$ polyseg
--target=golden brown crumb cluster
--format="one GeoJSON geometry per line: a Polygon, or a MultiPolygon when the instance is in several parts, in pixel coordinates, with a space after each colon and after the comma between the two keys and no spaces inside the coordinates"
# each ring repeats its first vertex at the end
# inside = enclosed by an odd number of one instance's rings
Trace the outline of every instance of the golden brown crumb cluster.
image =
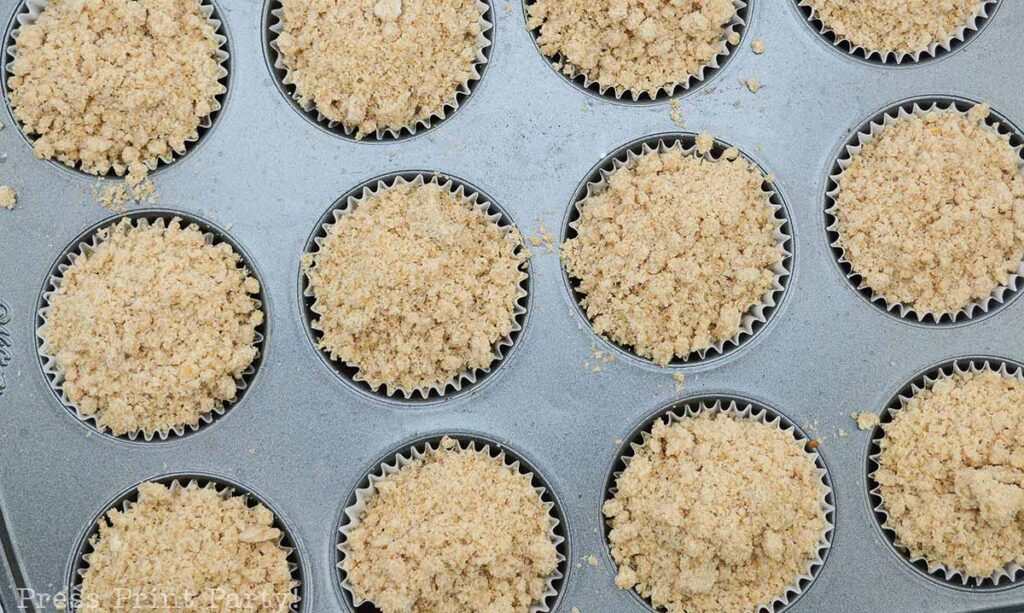
{"type": "Polygon", "coordinates": [[[875,479],[880,485],[883,506],[900,543],[914,555],[978,578],[985,578],[1009,563],[1024,564],[1024,383],[988,370],[943,379],[912,397],[885,427],[875,479]]]}
{"type": "Polygon", "coordinates": [[[823,509],[825,490],[814,460],[792,436],[777,427],[730,414],[703,414],[668,425],[656,421],[650,439],[641,446],[616,482],[617,494],[603,506],[612,528],[609,534],[613,557],[620,566],[616,584],[623,589],[632,588],[659,608],[693,613],[752,610],[782,595],[817,557],[820,540],[827,526],[823,509]]]}
{"type": "Polygon", "coordinates": [[[867,50],[882,52],[914,53],[927,49],[931,44],[945,42],[981,8],[982,0],[901,0],[896,11],[890,0],[861,0],[853,1],[825,0],[805,0],[806,4],[813,8],[818,18],[837,35],[867,50]]]}
{"type": "Polygon", "coordinates": [[[221,403],[236,397],[236,380],[255,358],[256,327],[263,322],[263,313],[251,295],[259,292],[259,282],[240,266],[241,258],[227,243],[208,245],[197,226],[182,228],[177,218],[164,227],[153,225],[136,226],[127,218],[99,232],[101,241],[92,254],[80,256],[64,274],[59,289],[52,294],[45,325],[39,330],[65,379],[63,391],[83,415],[95,415],[99,425],[119,435],[142,431],[148,435],[195,423],[221,403]]]}
{"type": "Polygon", "coordinates": [[[302,103],[314,103],[321,115],[354,131],[359,139],[378,130],[408,128],[440,112],[455,100],[458,90],[472,78],[482,42],[483,16],[476,0],[282,0],[282,30],[276,40],[288,73],[285,82],[294,85],[302,103]]]}
{"type": "Polygon", "coordinates": [[[226,90],[218,81],[224,73],[217,56],[219,42],[197,0],[51,0],[35,23],[18,28],[17,53],[9,83],[14,115],[35,138],[35,151],[39,157],[58,160],[92,174],[104,174],[111,170],[122,176],[127,170],[137,184],[148,172],[146,165],[176,153],[183,154],[187,140],[196,138],[199,124],[220,106],[215,98],[226,90]]]}
{"type": "Polygon", "coordinates": [[[139,498],[127,511],[111,510],[99,523],[99,534],[90,541],[93,550],[83,579],[81,597],[83,611],[171,610],[287,612],[295,600],[294,587],[286,551],[279,546],[281,532],[272,526],[274,519],[272,512],[260,504],[249,508],[243,496],[224,497],[211,488],[200,488],[194,483],[185,488],[143,482],[139,487],[139,498]]]}
{"type": "Polygon", "coordinates": [[[312,309],[318,316],[312,327],[323,332],[319,345],[334,359],[358,368],[361,376],[374,389],[382,385],[407,392],[445,385],[463,371],[488,368],[494,360],[493,344],[508,336],[513,330],[515,309],[526,274],[521,268],[525,260],[519,231],[503,229],[464,199],[434,181],[423,185],[400,183],[371,195],[331,227],[317,254],[305,258],[310,287],[316,299],[312,309]]]}
{"type": "Polygon", "coordinates": [[[15,208],[17,204],[17,192],[11,187],[3,184],[0,188],[0,208],[9,210],[15,208]]]}
{"type": "Polygon", "coordinates": [[[551,538],[551,515],[528,477],[481,452],[459,449],[453,440],[445,438],[440,449],[405,466],[376,483],[376,494],[369,499],[360,523],[348,536],[344,568],[357,598],[370,601],[385,613],[525,612],[545,594],[548,578],[556,571],[558,561],[556,548],[551,538]]]}
{"type": "Polygon", "coordinates": [[[732,0],[678,0],[671,2],[656,0],[537,0],[528,6],[528,29],[540,28],[538,42],[542,53],[552,57],[560,55],[564,62],[563,71],[569,74],[582,73],[603,87],[653,94],[661,88],[684,83],[710,62],[714,56],[725,51],[727,27],[737,13],[732,0]]]}
{"type": "Polygon", "coordinates": [[[776,224],[768,194],[761,189],[765,176],[732,148],[718,160],[685,154],[678,150],[643,155],[611,175],[606,189],[581,201],[577,237],[566,241],[562,253],[569,276],[580,280],[579,291],[585,295],[582,303],[596,331],[662,365],[735,336],[741,329],[742,316],[773,288],[774,268],[784,256],[775,238],[776,224]]]}
{"type": "Polygon", "coordinates": [[[861,275],[865,284],[890,303],[902,303],[920,312],[950,313],[987,297],[1017,270],[1024,255],[1024,176],[1020,170],[1021,160],[1007,140],[978,122],[987,114],[987,107],[976,107],[969,118],[953,110],[911,116],[891,123],[856,155],[840,179],[836,210],[838,241],[855,273],[861,275]]]}

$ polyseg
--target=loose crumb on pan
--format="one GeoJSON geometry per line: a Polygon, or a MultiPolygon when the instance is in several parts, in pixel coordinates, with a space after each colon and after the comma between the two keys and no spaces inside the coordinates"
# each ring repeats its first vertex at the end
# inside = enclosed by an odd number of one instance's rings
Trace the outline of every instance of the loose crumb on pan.
{"type": "Polygon", "coordinates": [[[359,523],[346,537],[343,567],[357,599],[370,601],[384,613],[431,613],[437,611],[513,611],[525,613],[545,595],[548,580],[557,568],[558,554],[551,536],[552,516],[528,477],[481,451],[459,449],[456,442],[445,437],[439,450],[418,458],[375,483],[376,493],[369,497],[359,523]]]}
{"type": "Polygon", "coordinates": [[[823,507],[825,489],[813,458],[793,436],[772,425],[730,414],[703,414],[668,425],[659,420],[616,482],[617,493],[602,509],[610,522],[609,542],[619,571],[615,583],[622,589],[634,589],[658,608],[695,613],[752,610],[768,604],[794,584],[816,558],[826,524],[823,507]]]}
{"type": "Polygon", "coordinates": [[[103,175],[111,171],[120,176],[128,172],[139,183],[159,159],[184,153],[186,142],[197,138],[199,125],[220,106],[215,98],[226,90],[220,80],[225,73],[218,57],[219,40],[197,0],[115,0],[95,1],[51,0],[34,23],[18,26],[17,50],[8,82],[14,115],[34,142],[35,153],[40,158],[56,160],[90,174],[103,175]]]}
{"type": "Polygon", "coordinates": [[[200,488],[194,482],[183,488],[146,482],[140,485],[138,500],[126,510],[112,509],[99,523],[99,533],[89,541],[92,549],[82,582],[81,602],[83,611],[121,611],[127,608],[162,609],[169,603],[189,603],[184,608],[209,611],[222,610],[228,602],[246,603],[245,610],[272,613],[286,613],[296,600],[295,587],[285,549],[279,546],[281,532],[273,526],[274,514],[262,505],[249,506],[244,496],[225,497],[211,488],[200,488]]]}
{"type": "Polygon", "coordinates": [[[684,83],[726,49],[727,28],[737,13],[732,0],[683,0],[667,3],[656,3],[644,0],[537,0],[527,5],[528,30],[539,29],[538,42],[542,53],[550,57],[559,57],[563,60],[562,71],[570,75],[582,73],[602,87],[653,95],[660,89],[684,83]]]}
{"type": "Polygon", "coordinates": [[[670,119],[679,129],[686,129],[686,124],[685,117],[682,111],[680,100],[675,99],[670,102],[670,119]]]}
{"type": "Polygon", "coordinates": [[[955,374],[914,395],[884,428],[875,480],[880,486],[882,505],[899,543],[909,549],[911,554],[979,579],[988,577],[1008,564],[1024,564],[1024,382],[987,370],[977,373],[955,374]]]}
{"type": "Polygon", "coordinates": [[[865,431],[870,430],[874,427],[880,424],[880,419],[877,413],[864,411],[866,412],[856,412],[851,414],[851,418],[856,422],[859,430],[865,431]]]}
{"type": "Polygon", "coordinates": [[[762,190],[763,174],[743,157],[716,160],[683,153],[679,148],[642,155],[610,175],[607,186],[581,201],[577,236],[565,242],[562,253],[568,274],[578,280],[583,306],[596,332],[661,365],[737,336],[741,329],[743,316],[774,288],[774,267],[780,263],[784,254],[775,237],[777,226],[768,194],[762,190]]]}
{"type": "Polygon", "coordinates": [[[410,393],[444,385],[464,371],[489,368],[495,358],[493,346],[514,330],[514,314],[526,274],[522,268],[526,258],[518,230],[503,228],[436,180],[422,185],[402,182],[371,195],[331,226],[318,251],[303,258],[315,302],[311,308],[317,316],[312,326],[323,333],[318,345],[329,353],[332,360],[340,360],[359,369],[359,376],[375,389],[383,385],[410,393]]]}
{"type": "Polygon", "coordinates": [[[63,390],[82,415],[95,416],[100,426],[118,435],[140,432],[150,435],[194,424],[224,402],[236,398],[236,381],[256,357],[256,329],[265,317],[253,295],[259,292],[259,283],[241,264],[241,258],[227,243],[207,244],[204,235],[194,224],[184,228],[176,217],[165,228],[155,225],[136,225],[128,218],[99,231],[100,244],[86,255],[80,255],[64,273],[60,286],[50,297],[45,324],[39,329],[48,354],[54,357],[64,379],[63,390]]]}
{"type": "Polygon", "coordinates": [[[888,125],[856,154],[840,177],[836,208],[838,243],[844,250],[846,259],[867,286],[890,303],[901,303],[920,312],[953,313],[990,296],[997,287],[1007,283],[1024,258],[1024,181],[1020,157],[1006,138],[978,121],[978,110],[969,117],[951,109],[902,118],[888,125]]]}
{"type": "Polygon", "coordinates": [[[0,185],[0,208],[8,210],[11,210],[15,208],[17,204],[17,193],[12,187],[5,185],[0,185]]]}
{"type": "Polygon", "coordinates": [[[756,94],[759,90],[761,88],[761,84],[758,78],[754,77],[750,77],[742,82],[747,88],[750,92],[756,94]]]}
{"type": "Polygon", "coordinates": [[[751,47],[753,52],[759,55],[765,53],[765,43],[763,39],[758,38],[751,42],[751,47]]]}
{"type": "Polygon", "coordinates": [[[899,3],[899,10],[894,10],[890,0],[858,0],[854,2],[842,2],[835,0],[804,0],[814,11],[818,19],[839,37],[867,50],[882,52],[913,53],[926,50],[932,44],[945,42],[953,36],[958,28],[967,25],[969,18],[981,10],[982,0],[905,0],[899,3]]]}
{"type": "Polygon", "coordinates": [[[704,131],[696,136],[695,145],[696,143],[696,149],[699,154],[704,155],[710,153],[714,146],[715,141],[713,136],[710,132],[704,131]]]}
{"type": "Polygon", "coordinates": [[[476,0],[282,0],[281,31],[276,40],[287,72],[284,83],[294,85],[300,102],[315,106],[317,113],[352,130],[358,140],[379,130],[402,130],[443,112],[445,106],[455,103],[458,90],[476,76],[477,57],[483,46],[483,13],[476,0]]]}

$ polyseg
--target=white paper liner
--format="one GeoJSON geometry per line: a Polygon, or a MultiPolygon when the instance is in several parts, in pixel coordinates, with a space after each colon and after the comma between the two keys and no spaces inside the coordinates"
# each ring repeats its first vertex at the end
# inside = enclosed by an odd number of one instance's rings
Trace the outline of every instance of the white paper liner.
{"type": "MultiPolygon", "coordinates": [[[[967,101],[951,99],[934,102],[913,101],[899,104],[881,114],[881,121],[874,119],[863,125],[847,143],[840,154],[829,177],[829,188],[826,194],[827,204],[826,213],[827,231],[835,237],[830,243],[847,279],[858,291],[870,294],[869,301],[880,306],[887,312],[896,311],[902,317],[923,322],[927,320],[937,324],[947,318],[954,322],[969,319],[986,313],[1009,300],[1016,292],[1024,271],[1024,259],[1019,265],[1017,271],[1011,274],[1006,283],[995,287],[989,296],[979,301],[973,302],[954,312],[934,312],[917,310],[906,304],[890,301],[870,288],[847,257],[842,242],[838,215],[842,176],[865,146],[879,136],[886,127],[912,116],[924,116],[933,112],[953,111],[967,117],[969,112],[956,107],[957,104],[972,105],[967,101]]],[[[995,115],[989,115],[982,125],[1008,143],[1015,130],[1011,125],[1002,123],[995,115]]],[[[1020,161],[1020,169],[1024,173],[1024,155],[1022,145],[1013,147],[1020,161]]]]}
{"type": "MultiPolygon", "coordinates": [[[[486,50],[492,46],[492,34],[494,26],[486,17],[489,11],[493,14],[489,1],[476,0],[475,3],[480,13],[481,28],[478,36],[476,56],[472,65],[470,77],[455,90],[449,100],[429,117],[418,120],[413,125],[398,127],[378,127],[372,136],[374,140],[399,139],[405,135],[414,136],[421,130],[427,130],[454,114],[468,98],[482,78],[484,67],[489,60],[486,50]]],[[[331,131],[355,139],[356,129],[330,119],[319,112],[314,101],[302,101],[292,74],[285,63],[276,38],[283,31],[283,11],[282,0],[270,0],[271,9],[268,30],[268,45],[272,51],[272,60],[274,77],[286,89],[291,89],[287,94],[298,108],[331,131]]]]}
{"type": "MultiPolygon", "coordinates": [[[[1024,566],[1011,562],[987,577],[971,577],[964,572],[929,560],[922,556],[913,554],[900,540],[897,530],[889,524],[889,517],[881,491],[881,487],[874,478],[880,466],[879,461],[881,453],[879,444],[885,433],[886,422],[874,427],[871,436],[872,447],[879,450],[869,454],[869,460],[872,464],[868,476],[874,514],[884,532],[896,550],[916,568],[925,565],[928,574],[957,586],[997,587],[1002,584],[1015,582],[1024,577],[1024,566]]],[[[963,358],[933,369],[911,382],[909,386],[909,394],[904,391],[891,401],[883,411],[882,416],[895,417],[915,395],[926,389],[931,389],[937,381],[955,376],[992,370],[1005,378],[1016,379],[1024,384],[1024,370],[1021,366],[1005,360],[990,358],[963,358]]]]}
{"type": "Polygon", "coordinates": [[[801,7],[808,23],[826,40],[838,49],[846,51],[848,55],[857,56],[870,61],[875,60],[882,63],[899,65],[918,62],[924,59],[935,58],[942,54],[951,52],[954,46],[965,42],[968,37],[980,30],[981,25],[991,16],[1000,0],[983,0],[979,10],[968,18],[966,22],[954,30],[950,37],[944,40],[934,42],[924,49],[913,52],[903,52],[868,49],[858,45],[834,32],[817,14],[807,0],[797,0],[797,5],[801,7]]]}
{"type": "MultiPolygon", "coordinates": [[[[345,545],[349,540],[351,532],[360,525],[370,499],[376,495],[376,483],[388,476],[395,474],[412,462],[437,452],[441,447],[440,439],[436,444],[428,441],[414,443],[379,464],[368,476],[368,486],[354,490],[355,502],[343,510],[343,525],[338,530],[345,540],[336,546],[340,554],[337,568],[344,573],[344,559],[351,554],[345,545]]],[[[475,440],[472,436],[451,435],[456,444],[455,449],[479,454],[502,464],[517,474],[532,480],[535,472],[528,466],[522,466],[521,460],[508,458],[500,445],[484,440],[475,440]],[[496,457],[491,455],[491,446],[501,450],[496,457]]],[[[546,590],[539,601],[531,605],[529,613],[548,613],[558,594],[554,583],[565,576],[561,569],[566,563],[566,556],[558,550],[556,570],[546,580],[546,590]]],[[[549,536],[556,549],[565,542],[565,537],[557,533],[560,522],[554,513],[555,503],[548,500],[542,504],[549,513],[549,536]]],[[[359,607],[368,601],[358,599],[346,573],[341,580],[341,587],[350,595],[355,606],[359,607]]],[[[542,502],[547,491],[544,487],[533,487],[542,502]]]]}
{"type": "MultiPolygon", "coordinates": [[[[792,236],[783,229],[790,222],[784,206],[771,200],[782,202],[782,198],[770,178],[756,162],[740,151],[740,156],[745,159],[764,176],[764,183],[772,186],[771,190],[763,190],[769,200],[772,218],[775,226],[774,237],[780,253],[779,260],[772,266],[773,274],[772,289],[762,294],[758,303],[747,310],[741,318],[740,329],[732,337],[716,342],[708,347],[693,351],[688,355],[674,358],[671,364],[703,360],[709,356],[725,354],[727,347],[737,347],[750,338],[767,322],[785,290],[791,273],[790,263],[793,253],[786,245],[791,244],[792,236]]],[[[608,160],[602,161],[598,170],[589,176],[584,197],[578,197],[573,206],[577,217],[567,225],[576,234],[582,219],[582,205],[585,199],[606,190],[610,176],[643,156],[656,152],[680,151],[684,154],[701,157],[695,145],[683,148],[682,138],[695,138],[693,134],[681,133],[679,138],[658,138],[655,147],[648,142],[640,144],[640,153],[635,152],[636,146],[628,146],[623,154],[621,149],[608,160]],[[612,164],[612,170],[605,170],[609,160],[612,164]]],[[[717,160],[722,157],[714,154],[715,150],[724,151],[728,146],[716,140],[714,149],[703,158],[717,160]]],[[[650,363],[650,358],[642,357],[631,348],[607,339],[614,346],[650,363]]],[[[579,304],[581,310],[592,325],[592,321],[584,308],[579,304]]],[[[573,289],[574,301],[579,290],[573,289]]],[[[576,278],[566,272],[570,279],[576,278]]]]}
{"type": "MultiPolygon", "coordinates": [[[[180,150],[172,150],[158,158],[147,158],[142,161],[151,172],[157,170],[161,163],[168,165],[185,156],[191,147],[197,143],[201,137],[200,130],[205,132],[212,128],[214,119],[222,108],[227,89],[222,82],[228,75],[228,63],[230,58],[227,48],[227,39],[222,21],[214,18],[215,8],[211,0],[197,0],[200,10],[207,16],[207,22],[213,29],[218,45],[216,53],[220,68],[217,76],[220,90],[212,102],[210,114],[203,118],[180,150]]],[[[34,23],[49,4],[49,0],[24,0],[24,4],[19,9],[16,19],[17,26],[13,30],[11,34],[13,41],[7,48],[4,59],[7,75],[13,75],[12,65],[17,53],[17,39],[20,27],[34,23]]],[[[23,125],[17,118],[12,106],[12,115],[25,137],[34,145],[36,139],[25,132],[23,125]]],[[[72,167],[54,158],[52,161],[87,175],[95,176],[82,170],[78,162],[72,167]]],[[[127,165],[119,172],[112,167],[105,176],[114,175],[122,178],[127,171],[127,165]]],[[[9,87],[4,83],[4,88],[9,87]]]]}
{"type": "MultiPolygon", "coordinates": [[[[364,185],[358,195],[350,195],[345,202],[336,204],[332,212],[333,220],[321,225],[314,240],[315,247],[306,252],[315,256],[323,246],[323,241],[332,231],[332,226],[357,208],[366,199],[392,187],[407,185],[418,187],[428,184],[435,184],[448,191],[472,209],[479,212],[507,234],[516,230],[516,224],[495,203],[488,201],[484,195],[465,184],[443,175],[432,175],[429,180],[420,172],[411,181],[400,175],[378,179],[375,184],[369,183],[364,185]],[[501,220],[503,215],[508,219],[508,225],[502,225],[501,220]]],[[[385,383],[375,388],[365,379],[357,365],[348,363],[342,359],[331,360],[329,352],[317,347],[332,364],[341,363],[357,370],[351,379],[368,387],[375,393],[390,397],[400,394],[408,401],[418,394],[425,400],[430,398],[432,393],[441,398],[447,394],[461,392],[463,387],[475,385],[482,374],[489,374],[500,365],[515,342],[515,336],[521,332],[527,310],[526,301],[528,294],[526,284],[529,278],[528,263],[524,261],[519,267],[521,274],[512,313],[512,326],[509,333],[492,344],[493,359],[488,367],[481,369],[465,369],[444,383],[424,388],[405,389],[385,383]]],[[[320,317],[315,310],[316,298],[307,273],[309,269],[304,266],[302,276],[303,297],[313,301],[307,308],[310,314],[310,325],[316,330],[315,324],[320,317]]]]}
{"type": "MultiPolygon", "coordinates": [[[[178,477],[153,479],[146,481],[164,485],[174,492],[194,486],[199,489],[214,490],[221,499],[227,500],[237,495],[244,498],[249,509],[259,504],[273,513],[274,519],[272,526],[279,529],[281,533],[276,546],[285,553],[292,576],[291,589],[296,598],[289,610],[296,611],[301,609],[302,593],[302,582],[296,578],[296,571],[299,570],[298,553],[295,547],[288,545],[296,543],[290,531],[281,518],[266,502],[251,492],[228,481],[218,478],[203,476],[191,477],[182,476],[178,477]],[[207,485],[200,485],[200,481],[205,481],[207,485]],[[295,561],[291,559],[294,555],[295,561]]],[[[93,548],[93,540],[99,536],[98,526],[118,504],[116,502],[103,512],[89,528],[91,535],[83,540],[76,555],[76,561],[70,589],[79,595],[82,582],[89,567],[93,548]]],[[[120,510],[126,513],[135,503],[132,499],[138,499],[139,491],[137,486],[121,497],[120,510]]],[[[78,606],[70,606],[72,613],[78,610],[78,606]]]]}
{"type": "MultiPolygon", "coordinates": [[[[688,91],[715,74],[723,67],[739,44],[735,45],[728,43],[729,37],[734,33],[742,35],[748,22],[743,18],[749,3],[745,0],[732,0],[736,12],[723,31],[723,48],[695,73],[690,75],[682,82],[662,86],[654,90],[633,91],[620,86],[602,85],[588,76],[585,72],[579,71],[559,53],[554,56],[543,55],[557,72],[582,89],[595,91],[602,95],[620,101],[627,96],[634,102],[638,102],[645,94],[652,100],[675,97],[681,92],[688,91]],[[569,73],[565,72],[563,68],[569,68],[569,73]]],[[[531,30],[531,36],[537,41],[540,27],[531,30]]]]}
{"type": "MultiPolygon", "coordinates": [[[[755,611],[759,613],[773,613],[784,609],[794,602],[809,588],[824,565],[831,546],[831,539],[834,532],[834,496],[830,478],[826,465],[817,450],[808,450],[803,446],[809,439],[793,425],[786,426],[780,414],[765,407],[755,406],[752,402],[723,398],[717,399],[686,401],[665,411],[641,431],[628,445],[619,458],[627,468],[637,452],[649,441],[654,422],[661,421],[669,425],[703,414],[730,414],[740,418],[753,420],[765,425],[775,427],[792,436],[795,443],[801,444],[801,450],[814,460],[824,493],[821,499],[822,516],[825,521],[825,527],[819,539],[818,548],[814,557],[808,561],[804,571],[779,595],[770,602],[760,604],[755,611]]],[[[618,492],[617,483],[623,471],[617,471],[612,474],[613,484],[606,492],[605,501],[613,499],[618,492]]],[[[634,590],[630,591],[653,610],[659,610],[634,590]]],[[[611,558],[610,547],[606,530],[605,543],[611,558]]]]}
{"type": "MultiPolygon", "coordinates": [[[[110,433],[110,429],[99,423],[99,411],[93,415],[85,415],[68,397],[63,387],[65,376],[58,368],[57,361],[49,344],[43,337],[43,331],[47,324],[51,298],[61,285],[64,275],[81,255],[90,256],[103,240],[98,236],[102,229],[113,230],[122,219],[127,217],[133,220],[132,227],[138,229],[152,227],[165,228],[169,220],[180,219],[183,228],[195,225],[202,229],[197,221],[175,213],[162,214],[152,221],[145,216],[145,210],[117,217],[94,231],[87,238],[69,246],[66,254],[57,265],[46,283],[37,313],[37,321],[41,322],[36,329],[37,351],[47,383],[66,408],[70,409],[77,418],[102,433],[110,433]]],[[[257,327],[253,343],[256,353],[252,362],[235,380],[237,393],[235,400],[216,403],[212,411],[201,415],[195,422],[173,428],[167,431],[147,432],[141,429],[119,437],[134,441],[140,438],[149,443],[156,436],[163,441],[168,440],[172,434],[179,437],[211,424],[236,404],[255,373],[262,351],[264,336],[257,327]]],[[[255,278],[256,274],[244,255],[232,246],[232,251],[241,257],[240,266],[255,278]]],[[[226,242],[207,229],[203,234],[206,244],[211,245],[226,242]]],[[[263,311],[263,303],[255,295],[250,295],[257,309],[263,311]]],[[[262,293],[263,285],[260,279],[262,293]]]]}

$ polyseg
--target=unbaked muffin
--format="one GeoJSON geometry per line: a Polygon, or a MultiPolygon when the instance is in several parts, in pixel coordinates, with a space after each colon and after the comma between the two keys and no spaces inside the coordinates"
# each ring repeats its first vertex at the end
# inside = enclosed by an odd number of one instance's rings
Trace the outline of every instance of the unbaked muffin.
{"type": "Polygon", "coordinates": [[[879,441],[878,467],[871,477],[879,486],[880,508],[888,517],[886,523],[895,533],[897,542],[913,556],[981,581],[1011,564],[1024,564],[1024,385],[1018,377],[1004,375],[987,368],[979,372],[958,373],[940,379],[908,400],[902,408],[894,412],[891,423],[882,424],[883,437],[879,441]]]}
{"type": "Polygon", "coordinates": [[[616,493],[602,508],[609,521],[611,553],[619,568],[615,583],[622,589],[633,589],[657,608],[692,613],[718,613],[722,611],[751,611],[782,597],[807,576],[813,563],[820,563],[819,551],[828,526],[825,508],[826,489],[814,459],[793,436],[776,425],[727,413],[705,413],[675,421],[659,420],[615,482],[616,493]]]}
{"type": "Polygon", "coordinates": [[[843,249],[845,259],[867,287],[890,304],[901,304],[922,314],[951,314],[988,298],[1017,271],[1024,256],[1024,182],[1020,156],[1008,141],[983,123],[989,112],[987,106],[976,106],[968,113],[938,109],[891,120],[850,159],[848,166],[837,178],[837,192],[832,213],[836,219],[837,246],[843,249]]]}
{"type": "Polygon", "coordinates": [[[579,281],[582,304],[596,332],[661,365],[716,346],[740,334],[744,316],[775,288],[776,271],[786,255],[775,235],[780,225],[769,193],[763,190],[764,174],[732,148],[716,160],[704,155],[714,143],[710,135],[701,135],[694,154],[685,153],[679,148],[645,153],[612,173],[606,183],[577,205],[580,215],[575,235],[563,245],[563,259],[569,276],[579,281]]]}
{"type": "Polygon", "coordinates": [[[684,84],[711,62],[714,57],[725,52],[728,42],[738,43],[739,33],[728,31],[737,13],[733,0],[683,0],[675,2],[651,2],[647,0],[537,0],[527,4],[528,29],[538,30],[538,42],[541,52],[550,57],[561,59],[560,68],[568,75],[582,74],[603,88],[655,96],[658,90],[684,84]]]}
{"type": "Polygon", "coordinates": [[[314,301],[311,308],[316,317],[311,326],[322,333],[317,345],[331,357],[359,370],[357,378],[376,390],[383,385],[389,395],[399,390],[409,396],[417,390],[425,394],[432,388],[442,389],[463,373],[490,367],[497,357],[495,347],[517,329],[517,303],[525,294],[525,252],[520,235],[514,227],[500,226],[464,195],[435,178],[424,183],[421,177],[412,183],[400,180],[367,196],[333,222],[315,252],[304,256],[305,272],[314,301]]]}
{"type": "Polygon", "coordinates": [[[200,420],[237,396],[237,382],[257,356],[257,329],[265,318],[256,298],[260,284],[244,266],[240,255],[226,242],[210,243],[195,224],[183,228],[179,219],[153,223],[125,218],[98,231],[99,245],[82,253],[60,276],[58,288],[49,295],[44,310],[45,323],[39,330],[45,356],[52,357],[63,381],[60,387],[81,416],[95,419],[99,428],[117,435],[162,435],[198,424],[200,420]]]}
{"type": "Polygon", "coordinates": [[[553,524],[549,503],[544,502],[529,477],[480,450],[460,447],[454,440],[445,437],[437,450],[428,452],[375,482],[375,488],[342,546],[342,566],[357,602],[369,601],[384,613],[492,612],[496,611],[525,613],[544,598],[559,561],[552,534],[553,524]]]}
{"type": "Polygon", "coordinates": [[[416,125],[446,113],[445,107],[456,104],[457,93],[468,91],[468,83],[480,77],[476,67],[483,61],[482,49],[489,44],[483,33],[489,25],[483,18],[487,7],[476,0],[281,0],[280,31],[275,41],[287,73],[283,82],[294,86],[299,103],[314,105],[317,112],[359,138],[385,131],[415,130],[416,125]]]}
{"type": "Polygon", "coordinates": [[[98,533],[89,542],[91,550],[82,580],[79,611],[173,610],[220,611],[235,609],[265,613],[286,613],[296,600],[295,587],[286,550],[280,546],[282,532],[273,526],[274,514],[262,505],[249,506],[244,496],[226,496],[212,487],[200,488],[194,482],[184,487],[147,482],[140,485],[138,499],[125,510],[112,509],[100,520],[98,533]]]}
{"type": "Polygon", "coordinates": [[[220,105],[217,98],[227,90],[220,81],[227,73],[222,64],[221,40],[197,0],[107,0],[101,1],[51,0],[35,22],[17,27],[16,34],[17,49],[8,83],[14,115],[34,142],[35,153],[41,158],[54,159],[96,175],[129,173],[129,184],[139,184],[159,160],[185,153],[187,143],[198,138],[198,128],[220,105]]]}

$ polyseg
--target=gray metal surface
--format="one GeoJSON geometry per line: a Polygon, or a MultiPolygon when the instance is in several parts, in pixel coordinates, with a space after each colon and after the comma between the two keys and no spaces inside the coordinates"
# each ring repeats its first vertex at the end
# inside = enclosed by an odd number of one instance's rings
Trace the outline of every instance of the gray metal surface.
{"type": "MultiPolygon", "coordinates": [[[[561,500],[568,520],[573,558],[560,608],[588,613],[643,611],[636,599],[614,587],[615,569],[602,540],[600,507],[605,481],[620,440],[646,417],[681,397],[722,393],[756,399],[788,416],[818,438],[835,487],[836,530],[830,555],[817,580],[790,611],[1024,611],[1022,588],[980,592],[951,588],[921,575],[889,548],[870,511],[864,479],[868,439],[849,419],[851,411],[879,411],[908,380],[935,363],[963,355],[994,355],[1024,362],[1024,304],[1018,299],[989,317],[952,327],[918,326],[883,313],[848,286],[828,248],[823,217],[825,179],[834,157],[851,130],[880,109],[906,97],[942,94],[987,101],[1017,125],[1024,124],[1019,58],[1024,54],[1024,2],[1005,0],[981,34],[953,55],[915,67],[883,67],[852,59],[817,37],[790,0],[755,0],[739,54],[709,83],[714,93],[693,92],[681,102],[689,130],[706,130],[739,147],[771,172],[789,208],[796,253],[789,288],[773,319],[739,350],[707,363],[683,367],[686,389],[677,393],[671,372],[622,356],[597,374],[584,367],[594,346],[606,350],[574,307],[556,256],[540,248],[532,263],[532,305],[519,346],[484,386],[448,400],[422,407],[397,406],[356,393],[323,364],[306,336],[298,295],[299,257],[315,223],[340,195],[373,175],[414,168],[433,168],[466,179],[487,192],[532,236],[542,222],[556,236],[578,183],[606,153],[640,136],[675,130],[667,102],[641,106],[613,103],[582,92],[554,73],[525,32],[521,5],[497,0],[495,45],[487,73],[472,98],[444,125],[407,141],[384,144],[356,143],[325,133],[300,116],[276,88],[264,59],[261,0],[220,0],[232,48],[233,76],[226,106],[212,131],[188,157],[155,175],[161,207],[188,211],[226,227],[253,257],[266,285],[270,317],[264,362],[243,402],[198,434],[168,443],[131,443],[96,434],[65,411],[48,388],[35,354],[35,305],[48,270],[72,238],[109,214],[92,200],[93,181],[34,158],[6,109],[2,116],[0,181],[19,190],[19,210],[0,213],[0,300],[10,307],[11,360],[4,370],[7,386],[0,397],[0,509],[17,575],[35,592],[52,594],[63,587],[77,542],[105,503],[140,480],[172,472],[213,473],[255,489],[275,506],[292,530],[306,565],[306,611],[344,611],[334,569],[336,532],[342,507],[359,478],[383,453],[415,435],[446,430],[474,430],[506,442],[532,460],[561,500]],[[737,81],[753,75],[764,84],[755,96],[737,81]],[[768,52],[757,57],[748,46],[754,38],[764,38],[768,52]],[[593,553],[597,567],[581,561],[593,553]]],[[[0,601],[6,611],[16,610],[7,569],[0,569],[0,601]]],[[[0,0],[0,18],[13,14],[17,0],[0,0]]]]}

